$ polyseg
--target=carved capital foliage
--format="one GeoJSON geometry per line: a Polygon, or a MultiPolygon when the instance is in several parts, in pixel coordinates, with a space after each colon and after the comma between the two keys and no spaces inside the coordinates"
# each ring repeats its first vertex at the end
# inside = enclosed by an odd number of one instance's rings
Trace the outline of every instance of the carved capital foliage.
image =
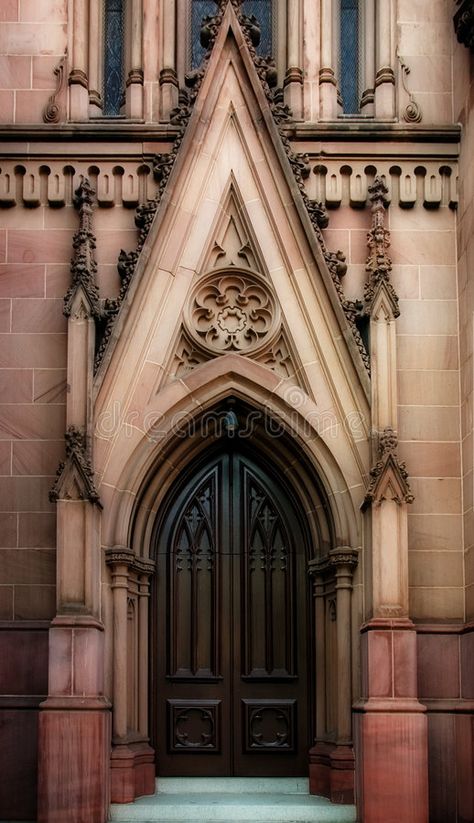
{"type": "Polygon", "coordinates": [[[359,551],[348,546],[340,546],[330,550],[324,557],[309,561],[308,566],[308,573],[314,577],[323,577],[333,573],[338,569],[346,568],[351,574],[358,565],[359,551]]]}
{"type": "Polygon", "coordinates": [[[365,510],[370,504],[380,504],[383,500],[390,499],[399,504],[413,502],[414,498],[409,485],[406,464],[398,459],[398,439],[396,433],[391,427],[387,427],[379,436],[378,453],[378,459],[370,473],[370,483],[362,506],[365,510]]]}
{"type": "Polygon", "coordinates": [[[387,297],[388,309],[394,319],[399,315],[398,297],[390,281],[392,262],[388,254],[388,249],[390,245],[390,233],[385,227],[385,210],[388,205],[388,190],[382,178],[376,177],[373,184],[369,188],[369,197],[372,204],[372,226],[367,236],[367,243],[369,250],[366,266],[368,278],[364,291],[365,313],[372,316],[382,286],[387,297]]]}
{"type": "Polygon", "coordinates": [[[52,502],[60,500],[87,500],[101,507],[100,499],[95,486],[93,469],[87,445],[87,438],[85,432],[74,426],[69,426],[65,434],[66,448],[66,460],[60,463],[57,472],[57,478],[49,494],[49,498],[52,502]]]}
{"type": "Polygon", "coordinates": [[[105,550],[105,554],[106,564],[113,569],[119,566],[126,566],[128,571],[132,571],[139,575],[144,575],[150,577],[155,572],[155,563],[152,559],[138,557],[130,548],[122,546],[114,546],[105,550]]]}
{"type": "Polygon", "coordinates": [[[85,314],[97,318],[101,317],[101,311],[98,286],[96,282],[97,266],[95,257],[96,239],[93,231],[92,220],[95,192],[86,176],[77,189],[75,195],[75,205],[79,214],[79,230],[74,234],[73,243],[74,254],[71,263],[71,284],[64,298],[64,314],[69,318],[73,313],[78,293],[82,291],[83,299],[80,303],[82,315],[85,314]]]}
{"type": "Polygon", "coordinates": [[[458,41],[474,52],[474,0],[456,0],[459,7],[455,14],[453,19],[454,23],[454,27],[458,41]]]}

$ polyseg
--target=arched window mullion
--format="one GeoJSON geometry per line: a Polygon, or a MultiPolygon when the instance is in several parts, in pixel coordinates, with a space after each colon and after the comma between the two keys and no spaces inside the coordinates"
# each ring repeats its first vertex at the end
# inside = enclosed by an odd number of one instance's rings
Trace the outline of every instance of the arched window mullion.
{"type": "Polygon", "coordinates": [[[103,23],[104,41],[103,99],[103,107],[102,112],[104,116],[119,116],[124,100],[125,74],[125,0],[104,0],[104,19],[103,23]]]}

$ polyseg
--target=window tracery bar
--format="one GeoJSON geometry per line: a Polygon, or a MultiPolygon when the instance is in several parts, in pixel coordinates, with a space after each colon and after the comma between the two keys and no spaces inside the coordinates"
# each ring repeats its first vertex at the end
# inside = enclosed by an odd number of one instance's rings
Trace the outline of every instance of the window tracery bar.
{"type": "Polygon", "coordinates": [[[359,0],[341,0],[340,9],[340,90],[342,97],[344,114],[357,114],[359,110],[360,93],[359,88],[359,79],[360,51],[359,47],[360,37],[359,0]]]}
{"type": "Polygon", "coordinates": [[[104,67],[103,90],[103,114],[107,116],[116,116],[120,114],[124,85],[124,0],[104,0],[104,67]]]}

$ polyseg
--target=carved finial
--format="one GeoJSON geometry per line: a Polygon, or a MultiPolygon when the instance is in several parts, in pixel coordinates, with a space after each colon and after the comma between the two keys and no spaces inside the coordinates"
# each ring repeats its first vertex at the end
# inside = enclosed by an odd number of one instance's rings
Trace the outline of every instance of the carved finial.
{"type": "Polygon", "coordinates": [[[100,499],[94,483],[94,474],[87,446],[87,440],[85,432],[74,426],[69,426],[65,434],[66,450],[66,460],[60,463],[57,472],[57,478],[54,485],[49,494],[49,498],[52,502],[62,499],[72,499],[87,500],[100,506],[100,499]]]}
{"type": "Polygon", "coordinates": [[[408,473],[405,462],[400,461],[398,457],[398,440],[397,435],[393,428],[387,427],[379,434],[378,453],[378,460],[370,471],[370,483],[362,506],[363,510],[373,503],[379,503],[388,496],[399,504],[404,503],[412,503],[414,499],[408,481],[408,473]]]}
{"type": "Polygon", "coordinates": [[[79,230],[74,234],[73,243],[74,254],[71,264],[71,284],[64,298],[64,315],[71,317],[76,296],[81,289],[85,299],[78,311],[97,318],[101,317],[101,312],[98,287],[96,282],[97,264],[95,258],[96,239],[92,229],[92,218],[95,193],[88,179],[84,178],[76,190],[74,203],[79,213],[79,230]]]}

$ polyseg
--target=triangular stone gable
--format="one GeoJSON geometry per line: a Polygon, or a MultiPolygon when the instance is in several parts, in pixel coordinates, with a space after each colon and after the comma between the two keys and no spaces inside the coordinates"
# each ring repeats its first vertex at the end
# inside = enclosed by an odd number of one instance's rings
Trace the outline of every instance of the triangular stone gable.
{"type": "MultiPolygon", "coordinates": [[[[188,328],[183,334],[183,321],[201,284],[215,272],[222,277],[230,270],[245,280],[240,307],[251,292],[267,288],[280,321],[272,327],[267,353],[263,337],[248,354],[269,368],[279,369],[282,381],[297,374],[297,380],[316,401],[323,415],[330,412],[340,427],[355,411],[368,427],[368,378],[318,241],[233,10],[228,6],[197,100],[153,224],[142,249],[132,281],[113,330],[107,353],[96,378],[98,415],[118,402],[124,419],[128,408],[159,403],[160,391],[170,380],[170,365],[185,357],[194,359],[188,328]],[[218,246],[232,256],[221,266],[218,246]],[[237,267],[234,256],[247,253],[248,257],[237,267]]],[[[238,327],[242,318],[235,306],[229,304],[219,323],[238,327]]],[[[367,469],[356,457],[362,473],[367,469]]],[[[208,286],[218,290],[218,282],[208,286]]]]}
{"type": "Polygon", "coordinates": [[[233,172],[231,172],[220,213],[217,214],[216,223],[211,230],[210,237],[212,242],[208,241],[203,262],[198,267],[198,271],[205,272],[219,268],[230,267],[247,268],[267,275],[266,265],[251,223],[238,189],[233,172]]]}

